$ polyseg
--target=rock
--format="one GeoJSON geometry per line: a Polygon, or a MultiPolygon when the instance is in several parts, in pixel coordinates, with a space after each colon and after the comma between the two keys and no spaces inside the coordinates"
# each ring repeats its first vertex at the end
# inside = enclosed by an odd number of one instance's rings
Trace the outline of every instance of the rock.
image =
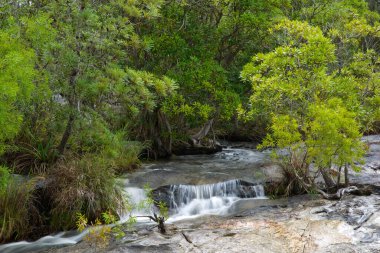
{"type": "Polygon", "coordinates": [[[205,146],[201,145],[191,145],[187,143],[182,143],[174,145],[173,144],[172,152],[177,156],[186,155],[190,155],[209,154],[214,154],[218,152],[222,151],[223,147],[218,142],[214,145],[205,146]]]}
{"type": "Polygon", "coordinates": [[[379,170],[380,172],[380,161],[374,161],[372,162],[371,162],[367,164],[366,163],[363,167],[366,169],[371,169],[375,171],[379,170]]]}

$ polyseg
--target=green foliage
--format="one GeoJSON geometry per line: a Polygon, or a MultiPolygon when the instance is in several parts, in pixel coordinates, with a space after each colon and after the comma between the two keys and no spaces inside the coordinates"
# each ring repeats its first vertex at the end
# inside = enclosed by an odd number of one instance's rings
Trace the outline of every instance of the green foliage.
{"type": "Polygon", "coordinates": [[[51,165],[55,162],[57,157],[57,153],[54,147],[52,138],[46,141],[42,140],[39,140],[29,132],[29,137],[28,142],[23,142],[19,143],[19,146],[16,146],[14,151],[16,154],[13,164],[16,172],[21,174],[25,174],[42,175],[46,173],[51,165]]]}
{"type": "Polygon", "coordinates": [[[351,106],[357,111],[360,122],[364,131],[375,131],[378,129],[374,129],[375,123],[380,121],[380,94],[379,71],[379,58],[374,50],[368,50],[368,51],[355,54],[351,63],[342,69],[342,77],[349,80],[339,87],[339,95],[343,97],[345,101],[350,102],[351,106]],[[354,89],[355,93],[349,91],[354,89]]]}
{"type": "MultiPolygon", "coordinates": [[[[334,166],[340,166],[348,165],[355,169],[355,162],[359,161],[364,154],[364,149],[361,141],[360,124],[357,120],[358,108],[365,106],[356,106],[364,103],[359,100],[361,88],[359,84],[352,81],[353,77],[347,74],[344,78],[338,72],[332,72],[330,63],[336,59],[334,52],[335,48],[331,41],[325,37],[319,28],[312,27],[304,22],[284,20],[274,27],[274,31],[278,37],[281,45],[271,52],[254,56],[251,63],[247,64],[243,69],[242,76],[253,84],[253,93],[250,99],[253,106],[250,115],[255,118],[272,115],[268,120],[270,132],[260,147],[271,147],[286,148],[288,152],[278,154],[286,174],[300,185],[296,187],[307,191],[313,187],[313,178],[309,176],[309,164],[312,163],[324,173],[334,166]],[[347,84],[353,85],[353,89],[347,89],[347,84]],[[346,99],[346,105],[340,99],[346,99]]],[[[293,183],[291,179],[289,186],[293,183]]]]}
{"type": "Polygon", "coordinates": [[[196,128],[214,117],[216,124],[227,126],[229,121],[235,116],[237,107],[245,99],[244,94],[249,88],[239,79],[239,71],[252,52],[262,49],[265,38],[273,17],[280,15],[275,1],[215,1],[204,0],[200,1],[172,1],[164,5],[161,10],[161,17],[150,27],[143,30],[145,36],[153,40],[153,47],[151,53],[144,55],[143,61],[148,57],[149,61],[144,64],[144,68],[156,73],[164,74],[177,81],[179,85],[178,94],[165,102],[164,111],[172,122],[177,122],[173,127],[174,136],[182,136],[186,134],[188,129],[196,128]]]}
{"type": "Polygon", "coordinates": [[[314,104],[309,107],[309,116],[311,121],[307,123],[306,138],[305,144],[306,143],[309,160],[319,167],[325,168],[329,168],[333,165],[342,166],[346,164],[356,168],[354,162],[360,161],[364,153],[364,144],[360,141],[361,135],[359,131],[359,125],[355,118],[355,113],[348,111],[341,100],[335,98],[330,100],[325,104],[314,104]]]}
{"type": "Polygon", "coordinates": [[[114,234],[117,240],[125,236],[125,232],[121,229],[121,225],[116,224],[117,220],[116,216],[110,211],[101,213],[103,224],[99,218],[95,218],[95,222],[89,224],[86,216],[80,213],[77,213],[76,217],[76,227],[79,232],[84,232],[85,229],[88,229],[88,233],[85,237],[85,241],[91,245],[97,248],[103,248],[107,247],[114,234]]]}
{"type": "Polygon", "coordinates": [[[319,28],[310,27],[307,23],[285,20],[275,26],[273,32],[277,32],[279,38],[282,42],[282,46],[278,47],[273,51],[266,54],[258,54],[252,58],[252,62],[247,64],[244,68],[241,74],[244,79],[250,81],[253,86],[253,93],[250,99],[252,106],[252,113],[253,117],[269,117],[271,112],[278,114],[289,114],[292,116],[303,116],[305,113],[309,104],[319,97],[323,98],[326,94],[329,87],[332,81],[327,72],[329,63],[335,61],[334,50],[334,46],[323,34],[319,28]]]}
{"type": "Polygon", "coordinates": [[[145,200],[139,203],[138,204],[138,209],[140,210],[144,210],[152,212],[162,218],[167,219],[169,214],[168,212],[169,210],[165,203],[163,202],[157,202],[154,200],[153,191],[147,183],[145,186],[144,184],[144,190],[147,196],[145,200]]]}
{"type": "Polygon", "coordinates": [[[8,168],[1,166],[0,167],[0,193],[4,192],[6,190],[8,183],[8,182],[10,178],[10,174],[8,168]]]}
{"type": "MultiPolygon", "coordinates": [[[[221,135],[247,135],[258,139],[266,135],[261,147],[277,147],[285,150],[274,157],[280,160],[290,180],[283,187],[286,192],[310,192],[313,179],[308,170],[312,162],[326,172],[332,166],[354,166],[364,152],[359,139],[363,132],[369,133],[378,132],[380,122],[379,33],[380,15],[375,1],[355,0],[198,0],[165,1],[157,0],[80,1],[72,0],[31,0],[26,3],[0,5],[0,160],[20,174],[45,174],[50,185],[46,197],[52,200],[53,206],[45,225],[59,229],[75,227],[76,213],[84,214],[77,227],[84,229],[84,224],[108,223],[113,216],[100,218],[105,211],[113,214],[125,204],[115,182],[115,176],[138,167],[141,150],[153,157],[170,156],[173,141],[184,141],[203,124],[213,119],[215,133],[221,135]]],[[[0,166],[0,192],[18,195],[7,170],[0,166]]],[[[167,209],[159,203],[155,203],[160,217],[164,221],[167,209]]],[[[19,234],[19,225],[11,225],[5,233],[10,238],[8,233],[19,234]]],[[[143,206],[151,208],[153,200],[151,195],[143,206]]],[[[98,242],[109,232],[103,231],[98,242]]],[[[10,201],[9,208],[14,210],[15,204],[10,201]]]]}
{"type": "Polygon", "coordinates": [[[88,224],[88,220],[83,214],[79,213],[75,214],[77,215],[76,223],[76,227],[79,232],[83,232],[87,226],[88,224]]]}
{"type": "Polygon", "coordinates": [[[292,147],[296,143],[300,142],[302,137],[300,133],[298,128],[299,126],[296,120],[289,117],[289,115],[274,115],[272,119],[271,133],[267,135],[266,139],[257,147],[261,149],[267,147],[272,147],[287,148],[292,147]]]}
{"type": "Polygon", "coordinates": [[[15,137],[19,130],[21,125],[23,116],[20,111],[20,105],[25,104],[30,98],[31,93],[34,87],[33,81],[36,74],[34,69],[35,57],[33,50],[26,47],[18,37],[19,27],[14,24],[13,20],[8,21],[14,25],[9,28],[6,27],[0,31],[0,68],[1,72],[0,79],[0,126],[1,130],[0,135],[0,153],[4,152],[4,142],[15,137]]]}

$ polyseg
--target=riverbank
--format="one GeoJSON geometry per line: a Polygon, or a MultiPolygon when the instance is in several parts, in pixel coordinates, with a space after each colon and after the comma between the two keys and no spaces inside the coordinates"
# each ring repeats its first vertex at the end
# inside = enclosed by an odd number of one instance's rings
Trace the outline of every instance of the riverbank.
{"type": "MultiPolygon", "coordinates": [[[[380,156],[380,136],[375,136],[367,140],[369,151],[361,173],[350,172],[351,183],[370,186],[376,190],[371,196],[346,196],[340,201],[329,201],[321,199],[319,195],[304,195],[280,199],[273,199],[267,194],[268,199],[251,198],[262,194],[249,195],[251,190],[257,191],[256,185],[268,185],[269,180],[280,180],[279,168],[268,161],[268,153],[245,149],[231,148],[215,155],[175,157],[168,161],[159,161],[148,164],[128,177],[125,190],[130,192],[137,201],[145,196],[141,188],[145,182],[151,182],[154,189],[163,188],[172,191],[177,207],[167,224],[167,235],[159,234],[153,223],[137,223],[133,231],[125,230],[126,235],[120,240],[112,239],[108,247],[104,249],[96,249],[96,252],[377,252],[380,228],[378,212],[379,208],[380,180],[376,165],[380,156]],[[177,202],[184,197],[188,200],[177,202]],[[185,191],[176,192],[180,188],[185,191]]],[[[49,252],[58,253],[69,252],[86,253],[95,252],[94,247],[87,242],[79,242],[84,235],[69,235],[63,236],[51,236],[30,244],[16,243],[13,248],[0,248],[5,252],[49,252]]]]}
{"type": "MultiPolygon", "coordinates": [[[[148,229],[152,226],[138,228],[134,233],[129,233],[123,240],[114,242],[107,248],[99,252],[233,252],[282,252],[337,252],[380,252],[380,196],[378,192],[369,196],[345,196],[341,201],[332,201],[323,199],[318,195],[304,195],[281,199],[268,199],[264,200],[250,199],[241,199],[231,207],[230,214],[225,216],[209,215],[187,220],[179,221],[168,225],[168,235],[160,235],[155,229],[148,229]]],[[[380,154],[380,147],[379,136],[374,137],[368,137],[364,140],[370,147],[361,173],[350,173],[350,178],[353,183],[372,186],[380,189],[380,178],[375,165],[379,162],[380,154]]],[[[82,253],[94,252],[84,242],[80,244],[66,248],[47,251],[57,253],[69,252],[82,253]]]]}

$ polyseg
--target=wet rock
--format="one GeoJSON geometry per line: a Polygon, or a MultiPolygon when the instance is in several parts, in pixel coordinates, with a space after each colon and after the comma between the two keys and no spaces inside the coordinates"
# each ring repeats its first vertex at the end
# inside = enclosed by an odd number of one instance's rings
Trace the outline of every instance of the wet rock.
{"type": "MultiPolygon", "coordinates": [[[[369,163],[365,165],[364,164],[364,168],[369,170],[373,169],[371,170],[377,171],[379,170],[380,172],[380,161],[374,161],[369,163]]],[[[371,155],[367,156],[370,157],[370,156],[371,155]]]]}
{"type": "Polygon", "coordinates": [[[199,154],[207,155],[214,154],[218,152],[222,152],[223,146],[219,143],[218,142],[214,144],[212,143],[209,145],[192,145],[188,143],[184,142],[174,144],[172,150],[173,154],[177,156],[190,155],[201,155],[199,154]]]}

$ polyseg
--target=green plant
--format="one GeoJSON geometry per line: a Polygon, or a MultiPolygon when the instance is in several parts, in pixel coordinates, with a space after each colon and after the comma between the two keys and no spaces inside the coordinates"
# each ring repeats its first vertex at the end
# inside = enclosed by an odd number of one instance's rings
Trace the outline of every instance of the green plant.
{"type": "Polygon", "coordinates": [[[31,142],[34,144],[24,143],[18,143],[18,154],[14,161],[14,166],[16,171],[24,174],[41,175],[46,173],[48,169],[57,158],[57,153],[53,143],[52,138],[45,142],[35,140],[31,142]]]}
{"type": "Polygon", "coordinates": [[[156,202],[154,199],[152,190],[148,184],[147,184],[143,186],[147,196],[145,200],[138,203],[137,208],[140,209],[151,210],[149,211],[153,214],[152,215],[144,216],[138,216],[140,217],[144,217],[148,218],[156,223],[160,233],[165,234],[166,232],[165,222],[168,218],[168,214],[169,209],[168,208],[164,202],[156,202]]]}
{"type": "Polygon", "coordinates": [[[33,196],[33,192],[36,181],[36,179],[29,180],[28,182],[21,182],[13,178],[9,178],[9,179],[4,190],[0,192],[0,242],[4,242],[12,240],[23,239],[31,230],[31,221],[36,222],[39,218],[33,204],[34,197],[33,196]]]}
{"type": "Polygon", "coordinates": [[[1,193],[6,190],[6,189],[10,176],[8,169],[8,168],[1,166],[0,167],[0,193],[1,193]]]}
{"type": "Polygon", "coordinates": [[[109,129],[108,123],[103,120],[98,116],[92,115],[93,119],[90,123],[86,120],[80,121],[78,119],[77,126],[80,130],[77,134],[73,135],[70,143],[70,147],[73,152],[81,154],[86,153],[95,153],[102,157],[105,163],[118,174],[121,174],[137,168],[139,164],[139,155],[144,146],[140,142],[134,141],[129,141],[126,132],[121,130],[114,132],[109,129]]]}
{"type": "Polygon", "coordinates": [[[113,214],[121,213],[125,206],[124,197],[121,190],[117,184],[114,171],[108,167],[106,162],[100,157],[93,155],[87,155],[81,158],[74,157],[69,160],[62,161],[52,170],[49,176],[51,180],[48,186],[48,191],[50,192],[53,202],[53,208],[51,212],[52,216],[52,227],[56,229],[67,229],[75,227],[76,213],[83,213],[88,219],[90,223],[94,223],[104,210],[110,210],[113,214]]]}
{"type": "Polygon", "coordinates": [[[107,247],[112,236],[115,235],[116,239],[120,239],[126,234],[122,231],[121,226],[116,224],[118,218],[110,211],[101,213],[102,219],[96,218],[94,222],[89,223],[87,218],[82,213],[77,213],[76,227],[79,232],[83,232],[88,227],[88,234],[84,237],[85,241],[96,248],[103,248],[107,247]]]}

